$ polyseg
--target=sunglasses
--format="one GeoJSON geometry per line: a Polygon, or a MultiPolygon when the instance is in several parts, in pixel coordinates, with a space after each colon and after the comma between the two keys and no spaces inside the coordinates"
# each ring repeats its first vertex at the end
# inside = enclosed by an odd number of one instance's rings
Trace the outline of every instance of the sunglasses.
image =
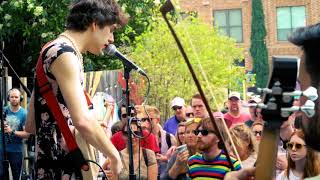
{"type": "Polygon", "coordinates": [[[171,108],[175,111],[179,109],[179,110],[182,109],[182,106],[174,106],[171,108]]]}
{"type": "MultiPolygon", "coordinates": [[[[126,112],[125,114],[121,114],[122,119],[123,118],[127,118],[128,116],[128,114],[126,112]]],[[[129,114],[132,116],[130,117],[135,117],[137,115],[134,113],[129,114]]]]}
{"type": "Polygon", "coordinates": [[[150,119],[148,118],[143,118],[142,117],[141,122],[150,122],[150,119]]]}
{"type": "Polygon", "coordinates": [[[194,117],[194,114],[192,113],[186,113],[186,117],[194,117]]]}
{"type": "Polygon", "coordinates": [[[287,148],[290,150],[292,150],[294,147],[296,150],[300,150],[303,146],[304,148],[305,144],[296,143],[292,142],[288,142],[287,144],[287,148]]]}
{"type": "Polygon", "coordinates": [[[256,136],[262,136],[262,131],[253,131],[255,137],[256,136]]]}
{"type": "Polygon", "coordinates": [[[200,132],[202,136],[206,136],[210,133],[215,133],[215,131],[207,130],[203,129],[205,130],[195,130],[192,132],[196,135],[198,135],[200,132]]]}
{"type": "MultiPolygon", "coordinates": [[[[131,133],[139,136],[141,136],[141,132],[139,131],[134,131],[131,133]]],[[[127,137],[128,137],[128,131],[122,131],[123,135],[127,137]]]]}

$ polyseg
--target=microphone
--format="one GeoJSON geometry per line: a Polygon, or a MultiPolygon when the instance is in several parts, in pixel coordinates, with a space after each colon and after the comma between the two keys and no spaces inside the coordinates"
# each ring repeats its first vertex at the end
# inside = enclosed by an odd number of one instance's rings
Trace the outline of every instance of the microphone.
{"type": "Polygon", "coordinates": [[[139,73],[144,76],[147,76],[145,72],[137,65],[125,57],[122,53],[118,51],[115,45],[111,44],[110,44],[106,47],[108,48],[103,49],[103,52],[109,55],[114,56],[115,56],[121,60],[124,65],[130,68],[135,70],[139,73]]]}

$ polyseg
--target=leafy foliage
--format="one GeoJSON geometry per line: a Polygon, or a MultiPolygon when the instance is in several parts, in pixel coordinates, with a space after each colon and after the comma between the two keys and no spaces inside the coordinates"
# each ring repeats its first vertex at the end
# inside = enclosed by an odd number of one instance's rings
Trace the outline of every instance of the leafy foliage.
{"type": "Polygon", "coordinates": [[[115,33],[116,35],[116,39],[119,39],[118,43],[122,45],[130,45],[134,42],[135,38],[136,37],[140,35],[146,30],[148,30],[148,28],[151,28],[150,24],[152,24],[157,18],[155,17],[159,17],[160,13],[159,9],[160,7],[160,3],[166,1],[164,0],[118,0],[118,2],[129,17],[129,21],[125,28],[115,33]]]}
{"type": "MultiPolygon", "coordinates": [[[[235,42],[227,37],[218,35],[217,31],[210,26],[199,21],[198,19],[190,17],[174,25],[175,30],[176,30],[189,58],[190,59],[211,104],[215,103],[211,96],[213,93],[220,105],[225,100],[227,88],[231,86],[241,86],[235,79],[241,82],[244,78],[244,69],[233,64],[236,59],[242,59],[242,50],[236,47],[235,42]],[[209,83],[206,84],[202,73],[206,73],[209,83]],[[210,93],[211,88],[212,94],[210,93]]],[[[136,38],[136,46],[131,55],[132,58],[137,60],[137,63],[144,67],[151,79],[151,93],[149,102],[159,107],[161,112],[168,112],[168,102],[176,96],[179,96],[189,100],[193,94],[198,92],[192,78],[172,36],[163,20],[159,19],[158,21],[152,24],[153,29],[144,33],[140,36],[136,38]]]]}
{"type": "MultiPolygon", "coordinates": [[[[0,40],[6,43],[4,52],[7,57],[15,68],[20,76],[34,77],[32,70],[34,67],[41,47],[47,42],[57,37],[60,33],[64,31],[64,26],[68,11],[68,6],[72,0],[9,0],[1,2],[0,11],[0,16],[5,18],[0,18],[0,40]]],[[[135,37],[138,36],[145,31],[153,20],[153,17],[158,11],[160,0],[159,2],[152,0],[119,0],[118,2],[126,12],[130,18],[129,24],[115,34],[115,42],[121,46],[130,46],[134,40],[135,37]]],[[[111,58],[93,56],[89,54],[84,57],[86,63],[85,70],[119,69],[122,66],[120,62],[107,60],[111,58]]]]}
{"type": "Polygon", "coordinates": [[[65,19],[67,12],[67,6],[70,2],[70,0],[45,0],[41,1],[33,0],[11,0],[9,1],[2,1],[0,8],[0,16],[6,18],[0,19],[0,40],[5,42],[5,47],[4,52],[12,64],[16,69],[19,75],[24,76],[32,77],[32,69],[38,56],[39,51],[43,43],[57,36],[63,29],[65,19]]]}
{"type": "Polygon", "coordinates": [[[265,41],[266,31],[265,27],[264,18],[263,8],[261,0],[254,0],[256,1],[252,1],[252,13],[251,34],[251,43],[250,52],[253,59],[253,70],[255,74],[256,72],[256,86],[259,87],[265,87],[267,84],[269,70],[268,61],[268,54],[265,41]]]}

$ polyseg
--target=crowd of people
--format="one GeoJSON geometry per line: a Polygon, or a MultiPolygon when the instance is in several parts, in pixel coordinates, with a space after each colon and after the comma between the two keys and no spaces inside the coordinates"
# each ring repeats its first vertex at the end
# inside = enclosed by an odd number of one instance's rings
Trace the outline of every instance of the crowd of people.
{"type": "MultiPolygon", "coordinates": [[[[21,174],[22,150],[22,139],[27,138],[32,134],[36,136],[35,149],[35,163],[33,169],[32,179],[82,179],[84,173],[79,171],[78,166],[70,154],[74,153],[68,140],[73,139],[65,135],[61,123],[66,123],[72,130],[71,136],[78,134],[105,157],[102,167],[109,179],[127,179],[130,175],[130,158],[133,154],[134,173],[138,179],[247,179],[253,176],[259,150],[259,144],[266,124],[259,108],[248,106],[248,110],[243,108],[243,104],[257,104],[262,100],[257,96],[251,96],[247,102],[243,101],[239,92],[230,92],[225,103],[226,107],[222,112],[213,112],[206,110],[201,94],[195,94],[191,97],[187,97],[188,103],[182,97],[176,97],[169,102],[173,115],[161,125],[161,112],[156,106],[148,105],[135,105],[129,113],[125,105],[120,105],[118,112],[120,120],[109,127],[99,123],[90,110],[92,106],[83,89],[83,61],[82,54],[89,52],[96,55],[103,53],[103,49],[114,41],[113,32],[118,28],[126,24],[127,20],[118,4],[113,0],[81,0],[75,2],[71,7],[66,24],[66,31],[54,40],[45,45],[40,53],[35,76],[36,80],[27,113],[20,105],[21,93],[18,89],[11,89],[8,93],[10,105],[4,109],[6,115],[3,131],[6,135],[5,142],[7,146],[5,155],[8,159],[14,180],[18,180],[21,174]],[[56,109],[62,116],[58,117],[52,111],[52,100],[56,103],[56,109]],[[214,119],[208,118],[212,112],[214,119]],[[129,139],[132,143],[132,148],[128,143],[129,139]],[[106,133],[105,128],[111,131],[106,133]]],[[[302,179],[320,175],[320,159],[316,150],[320,149],[317,136],[319,127],[318,103],[313,121],[307,122],[301,113],[292,113],[281,126],[276,165],[277,170],[274,176],[277,180],[302,179]]],[[[293,36],[290,41],[301,47],[304,52],[302,62],[302,67],[301,88],[305,90],[307,85],[320,86],[319,63],[311,59],[318,59],[320,53],[315,44],[320,42],[320,24],[300,29],[293,36]]],[[[1,167],[0,172],[0,179],[4,179],[5,172],[7,167],[1,167]]],[[[303,104],[304,99],[295,99],[294,104],[303,104]]]]}
{"type": "MultiPolygon", "coordinates": [[[[111,161],[108,157],[103,165],[103,169],[108,172],[109,179],[128,179],[129,171],[128,122],[128,117],[132,118],[130,126],[131,134],[134,172],[141,179],[185,179],[208,178],[223,179],[226,174],[231,171],[254,167],[257,160],[258,148],[263,133],[264,121],[261,115],[261,111],[247,103],[259,104],[261,99],[256,96],[251,97],[247,102],[242,101],[239,92],[231,92],[228,97],[224,113],[213,112],[218,130],[211,121],[200,94],[196,94],[192,96],[188,104],[182,97],[175,97],[170,103],[173,114],[163,125],[160,124],[161,114],[157,107],[148,105],[136,105],[128,115],[126,111],[126,106],[122,104],[118,110],[119,121],[113,124],[111,128],[112,132],[106,134],[119,153],[123,167],[119,174],[110,173],[111,161]],[[222,134],[222,142],[218,137],[217,132],[222,134]],[[226,156],[230,156],[231,165],[226,156]],[[223,142],[226,146],[227,152],[223,147],[223,142]],[[246,110],[244,104],[248,105],[246,110]]],[[[302,114],[292,114],[282,126],[277,161],[277,173],[275,179],[299,179],[319,174],[320,160],[317,152],[307,147],[304,139],[304,135],[295,121],[302,114]]],[[[17,89],[11,89],[9,93],[10,106],[6,108],[8,121],[9,126],[5,129],[6,133],[19,139],[20,147],[22,144],[22,138],[28,138],[29,134],[23,129],[26,118],[26,111],[19,105],[21,92],[17,89]],[[16,123],[9,119],[19,120],[18,127],[16,123]]],[[[19,175],[21,171],[22,153],[22,148],[13,148],[19,152],[19,156],[15,155],[10,161],[12,174],[19,175]],[[15,166],[15,162],[19,162],[18,166],[15,166]]],[[[8,152],[10,156],[11,146],[17,146],[15,142],[8,142],[8,152]]],[[[18,179],[18,176],[13,178],[18,179]]]]}

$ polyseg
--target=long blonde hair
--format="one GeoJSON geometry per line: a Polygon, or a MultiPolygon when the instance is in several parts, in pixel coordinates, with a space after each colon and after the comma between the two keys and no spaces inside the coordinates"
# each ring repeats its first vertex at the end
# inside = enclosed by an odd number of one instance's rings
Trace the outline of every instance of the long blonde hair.
{"type": "Polygon", "coordinates": [[[231,128],[230,131],[231,136],[235,145],[242,148],[242,149],[246,149],[248,148],[250,154],[249,155],[253,154],[257,154],[257,145],[255,137],[252,132],[250,128],[245,124],[237,124],[231,128]],[[248,143],[248,147],[244,147],[244,142],[246,142],[248,143]]]}

